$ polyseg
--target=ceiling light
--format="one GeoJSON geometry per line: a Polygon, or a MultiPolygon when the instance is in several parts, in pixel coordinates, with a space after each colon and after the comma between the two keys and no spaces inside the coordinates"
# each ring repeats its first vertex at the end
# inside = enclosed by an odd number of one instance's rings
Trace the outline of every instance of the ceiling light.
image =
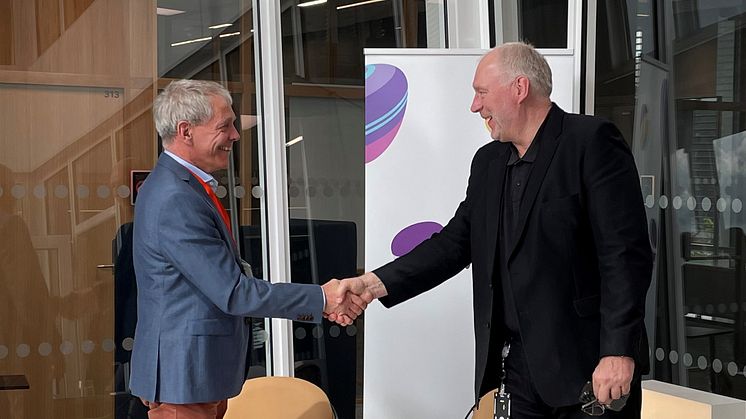
{"type": "Polygon", "coordinates": [[[240,35],[241,32],[231,32],[233,33],[228,33],[218,35],[220,36],[218,37],[223,38],[227,37],[240,35]]]}
{"type": "Polygon", "coordinates": [[[302,3],[301,3],[296,6],[300,7],[305,7],[323,4],[327,2],[327,0],[314,0],[302,3]]]}
{"type": "Polygon", "coordinates": [[[243,130],[247,130],[257,125],[257,116],[253,115],[249,115],[242,114],[240,117],[241,129],[243,130]]]}
{"type": "Polygon", "coordinates": [[[181,10],[171,9],[167,8],[157,7],[157,15],[166,16],[178,15],[179,14],[185,13],[185,11],[181,10]]]}
{"type": "Polygon", "coordinates": [[[183,45],[200,42],[204,41],[208,41],[212,39],[212,37],[203,37],[205,38],[200,38],[189,40],[173,43],[170,45],[173,47],[183,45]]]}
{"type": "Polygon", "coordinates": [[[337,6],[337,10],[360,6],[368,4],[376,3],[381,2],[386,0],[367,0],[369,1],[365,1],[339,6],[337,6]]]}
{"type": "Polygon", "coordinates": [[[226,23],[222,24],[219,24],[207,27],[210,29],[219,29],[232,26],[232,24],[230,23],[226,23]]]}
{"type": "Polygon", "coordinates": [[[289,141],[285,144],[287,148],[303,140],[303,136],[299,136],[289,141]]]}

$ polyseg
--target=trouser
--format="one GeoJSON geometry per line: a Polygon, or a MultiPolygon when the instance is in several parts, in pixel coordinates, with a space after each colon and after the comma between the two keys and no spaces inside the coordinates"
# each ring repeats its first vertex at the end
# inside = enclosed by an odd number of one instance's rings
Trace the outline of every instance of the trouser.
{"type": "MultiPolygon", "coordinates": [[[[506,361],[506,377],[505,382],[506,390],[511,396],[511,419],[587,419],[591,417],[581,410],[581,402],[575,405],[560,407],[551,407],[542,400],[535,388],[530,376],[523,348],[519,339],[513,339],[508,357],[506,361]]],[[[632,384],[631,392],[624,408],[621,412],[615,412],[607,409],[603,415],[596,417],[612,419],[640,419],[641,401],[641,383],[639,379],[635,379],[632,384]]],[[[500,346],[491,347],[491,353],[488,360],[485,379],[482,384],[480,391],[480,396],[496,388],[498,384],[501,369],[500,346]]]]}
{"type": "Polygon", "coordinates": [[[223,401],[204,403],[182,404],[161,403],[154,407],[151,407],[148,413],[148,419],[222,419],[227,409],[227,400],[221,400],[223,401]]]}

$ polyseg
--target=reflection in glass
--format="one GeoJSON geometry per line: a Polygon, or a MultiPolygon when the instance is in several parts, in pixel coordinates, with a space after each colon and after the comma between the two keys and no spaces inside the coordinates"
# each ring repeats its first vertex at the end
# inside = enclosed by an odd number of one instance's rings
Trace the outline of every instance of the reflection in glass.
{"type": "MultiPolygon", "coordinates": [[[[293,282],[324,283],[330,279],[353,276],[363,267],[364,191],[364,48],[443,47],[444,25],[443,2],[390,0],[347,7],[340,6],[361,2],[330,2],[306,7],[289,6],[282,11],[282,42],[285,103],[290,229],[291,275],[293,282]]],[[[342,329],[325,321],[320,328],[294,322],[295,375],[316,383],[327,393],[340,419],[353,419],[362,415],[362,340],[362,318],[354,325],[342,329]]]]}
{"type": "Polygon", "coordinates": [[[743,102],[744,90],[743,56],[738,43],[745,33],[740,23],[746,16],[746,5],[730,1],[647,1],[620,0],[600,3],[597,16],[596,113],[609,117],[620,126],[633,151],[641,176],[656,175],[654,197],[660,205],[646,210],[657,235],[656,268],[649,296],[647,327],[655,348],[684,354],[680,363],[654,352],[652,378],[746,400],[746,384],[739,372],[746,364],[746,312],[740,308],[746,300],[746,241],[742,201],[746,195],[746,107],[743,102]],[[659,31],[656,16],[672,16],[673,26],[659,31]],[[635,38],[616,35],[606,28],[622,26],[635,38]]]}

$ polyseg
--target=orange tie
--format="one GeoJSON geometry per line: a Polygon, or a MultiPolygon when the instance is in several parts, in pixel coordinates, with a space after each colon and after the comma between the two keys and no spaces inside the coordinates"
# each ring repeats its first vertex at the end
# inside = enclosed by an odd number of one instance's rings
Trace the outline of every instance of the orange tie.
{"type": "Polygon", "coordinates": [[[226,210],[213,190],[206,182],[194,173],[190,171],[203,187],[215,205],[232,237],[232,230],[231,226],[230,219],[226,210]]]}

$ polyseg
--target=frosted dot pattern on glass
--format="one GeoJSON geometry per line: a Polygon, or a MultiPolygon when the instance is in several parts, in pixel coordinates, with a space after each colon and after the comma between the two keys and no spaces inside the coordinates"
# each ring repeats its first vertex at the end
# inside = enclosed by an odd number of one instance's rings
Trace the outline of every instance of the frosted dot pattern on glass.
{"type": "Polygon", "coordinates": [[[329,336],[336,338],[340,336],[341,331],[339,327],[340,326],[334,325],[329,328],[329,336]]]}
{"type": "Polygon", "coordinates": [[[297,329],[296,327],[294,334],[296,339],[301,340],[303,340],[307,335],[305,328],[299,327],[297,329]]]}
{"type": "Polygon", "coordinates": [[[96,190],[96,193],[98,197],[103,199],[107,198],[111,195],[111,191],[109,187],[105,185],[99,185],[96,190]]]}
{"type": "Polygon", "coordinates": [[[130,193],[130,188],[125,185],[121,185],[116,188],[117,197],[118,196],[123,199],[129,197],[130,193]]]}
{"type": "Polygon", "coordinates": [[[253,186],[251,190],[252,196],[257,199],[262,197],[263,195],[263,189],[259,186],[253,186]]]}
{"type": "Polygon", "coordinates": [[[26,188],[22,185],[14,185],[11,189],[11,194],[14,198],[19,199],[23,199],[26,195],[26,188]]]}
{"type": "Polygon", "coordinates": [[[351,337],[356,335],[357,333],[357,328],[355,325],[351,325],[346,327],[346,334],[351,337]]]}
{"type": "Polygon", "coordinates": [[[67,197],[69,192],[67,186],[63,185],[56,185],[54,189],[54,193],[55,197],[61,199],[67,197]]]}
{"type": "Polygon", "coordinates": [[[687,353],[685,353],[682,358],[683,359],[683,363],[686,367],[690,367],[691,366],[693,362],[693,358],[691,354],[687,353]]]}
{"type": "Polygon", "coordinates": [[[29,356],[30,352],[31,352],[30,347],[28,344],[23,343],[19,345],[18,345],[16,349],[16,355],[20,358],[25,358],[29,356]]]}
{"type": "Polygon", "coordinates": [[[46,188],[42,185],[38,185],[34,187],[33,192],[34,196],[39,199],[45,198],[46,194],[46,188]]]}
{"type": "Polygon", "coordinates": [[[66,341],[60,344],[60,352],[65,355],[68,355],[72,353],[74,349],[74,345],[70,341],[66,341]]]}
{"type": "Polygon", "coordinates": [[[90,190],[88,186],[86,185],[78,185],[76,189],[76,193],[79,199],[80,198],[88,198],[90,194],[90,190]]]}
{"type": "Polygon", "coordinates": [[[312,336],[316,339],[321,339],[319,338],[323,337],[323,330],[322,326],[318,325],[319,326],[315,326],[312,330],[312,336]]]}
{"type": "Polygon", "coordinates": [[[82,342],[81,347],[81,351],[86,354],[89,354],[93,352],[95,348],[95,343],[90,340],[86,340],[82,342]]]}
{"type": "Polygon", "coordinates": [[[122,348],[127,351],[131,351],[133,349],[134,343],[134,339],[130,337],[126,337],[128,338],[124,338],[122,342],[122,348]]]}
{"type": "Polygon", "coordinates": [[[38,347],[38,352],[41,356],[45,357],[50,355],[51,354],[53,349],[51,344],[47,342],[42,342],[38,347]]]}

